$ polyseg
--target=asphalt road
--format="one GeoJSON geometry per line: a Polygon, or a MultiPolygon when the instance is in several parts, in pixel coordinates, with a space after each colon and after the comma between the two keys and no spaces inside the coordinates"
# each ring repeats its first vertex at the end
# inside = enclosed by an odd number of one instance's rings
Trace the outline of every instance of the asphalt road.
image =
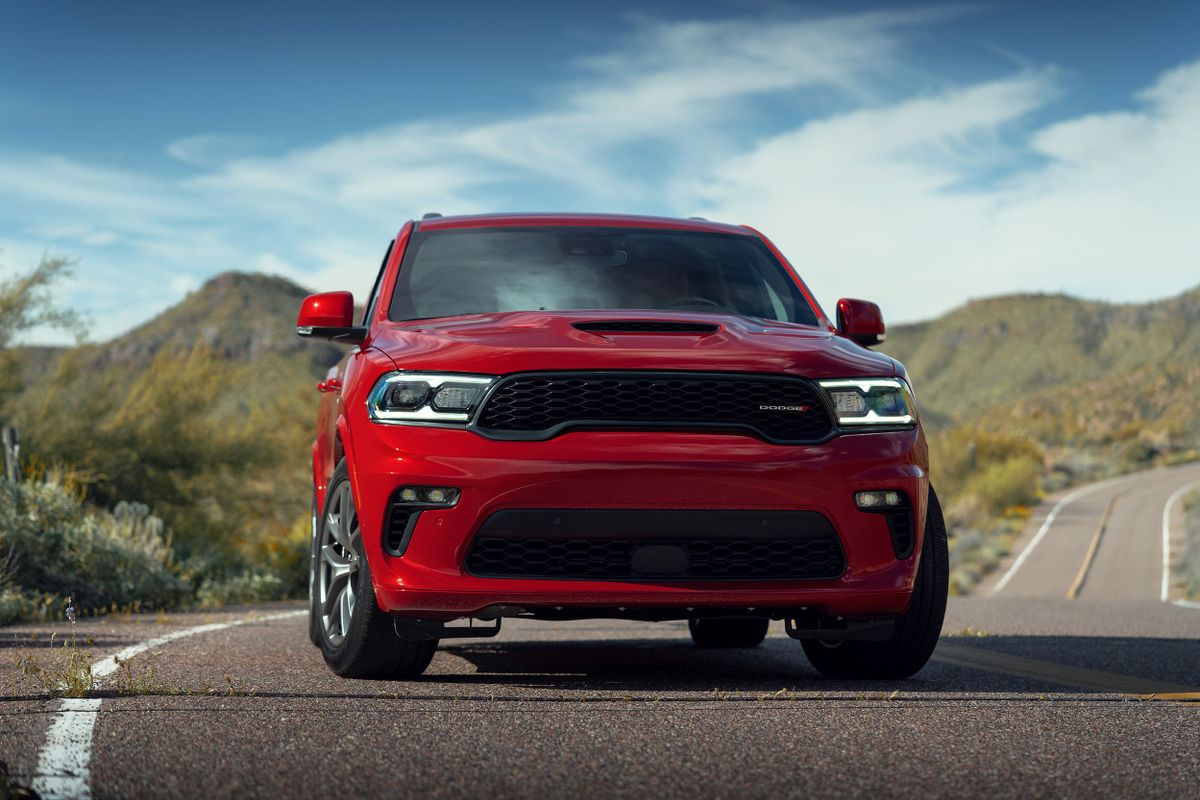
{"type": "Polygon", "coordinates": [[[104,689],[98,699],[59,702],[20,676],[14,662],[23,654],[46,666],[64,658],[60,643],[70,626],[26,626],[0,631],[0,757],[13,785],[39,788],[46,796],[143,797],[600,797],[851,797],[855,796],[1200,797],[1200,609],[1161,600],[1163,505],[1178,488],[1200,480],[1200,464],[1129,477],[1049,501],[1035,513],[1014,557],[971,598],[952,600],[936,659],[913,679],[900,683],[847,683],[821,679],[777,624],[763,647],[748,652],[694,650],[681,623],[508,623],[497,640],[463,640],[443,646],[422,681],[402,682],[342,681],[327,671],[294,606],[81,621],[74,634],[94,656],[104,689]],[[158,640],[120,667],[101,657],[158,640]]]}

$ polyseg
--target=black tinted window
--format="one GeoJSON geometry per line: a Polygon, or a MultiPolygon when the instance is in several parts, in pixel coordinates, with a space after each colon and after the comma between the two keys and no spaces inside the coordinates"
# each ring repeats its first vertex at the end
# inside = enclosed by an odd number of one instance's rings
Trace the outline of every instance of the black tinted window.
{"type": "Polygon", "coordinates": [[[525,228],[462,230],[417,234],[411,241],[402,266],[390,312],[392,320],[415,319],[522,310],[677,310],[706,313],[728,313],[815,326],[816,315],[784,268],[757,238],[739,235],[630,229],[525,228]]]}
{"type": "Polygon", "coordinates": [[[364,316],[361,324],[365,326],[369,324],[375,308],[378,298],[378,293],[390,255],[395,244],[395,240],[392,240],[389,244],[382,261],[373,286],[364,309],[364,316]]]}

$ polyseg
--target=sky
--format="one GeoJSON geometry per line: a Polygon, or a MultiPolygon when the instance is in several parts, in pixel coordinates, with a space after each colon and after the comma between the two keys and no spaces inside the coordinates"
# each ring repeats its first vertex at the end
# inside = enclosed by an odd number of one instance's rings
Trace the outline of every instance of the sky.
{"type": "MultiPolygon", "coordinates": [[[[57,292],[62,303],[87,315],[93,340],[114,336],[184,298],[211,276],[230,270],[277,273],[315,290],[368,291],[387,243],[404,222],[425,212],[590,211],[689,216],[753,225],[779,245],[829,312],[842,295],[875,300],[893,323],[929,318],[974,298],[1014,292],[1059,292],[1122,303],[1166,297],[1200,283],[1200,4],[1192,2],[794,3],[753,0],[579,3],[57,2],[0,2],[0,279],[30,270],[45,253],[76,259],[76,272],[57,292]]],[[[38,330],[32,340],[58,342],[64,335],[38,330]]]]}

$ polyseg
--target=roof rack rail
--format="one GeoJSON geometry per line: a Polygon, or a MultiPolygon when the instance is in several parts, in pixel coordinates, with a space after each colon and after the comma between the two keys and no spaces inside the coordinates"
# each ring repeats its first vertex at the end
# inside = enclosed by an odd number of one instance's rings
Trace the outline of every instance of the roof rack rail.
{"type": "Polygon", "coordinates": [[[700,216],[692,216],[687,219],[698,221],[709,221],[708,219],[700,216]]]}
{"type": "Polygon", "coordinates": [[[440,212],[427,212],[422,215],[421,220],[439,218],[443,216],[440,212]]]}

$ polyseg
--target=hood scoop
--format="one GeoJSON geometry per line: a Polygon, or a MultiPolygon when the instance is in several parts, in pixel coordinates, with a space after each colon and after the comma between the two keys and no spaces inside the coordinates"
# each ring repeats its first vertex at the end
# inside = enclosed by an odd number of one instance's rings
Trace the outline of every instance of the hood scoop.
{"type": "Polygon", "coordinates": [[[707,334],[716,333],[720,328],[714,324],[659,320],[608,320],[604,321],[581,322],[573,323],[574,328],[581,331],[596,333],[653,334],[707,334]]]}

